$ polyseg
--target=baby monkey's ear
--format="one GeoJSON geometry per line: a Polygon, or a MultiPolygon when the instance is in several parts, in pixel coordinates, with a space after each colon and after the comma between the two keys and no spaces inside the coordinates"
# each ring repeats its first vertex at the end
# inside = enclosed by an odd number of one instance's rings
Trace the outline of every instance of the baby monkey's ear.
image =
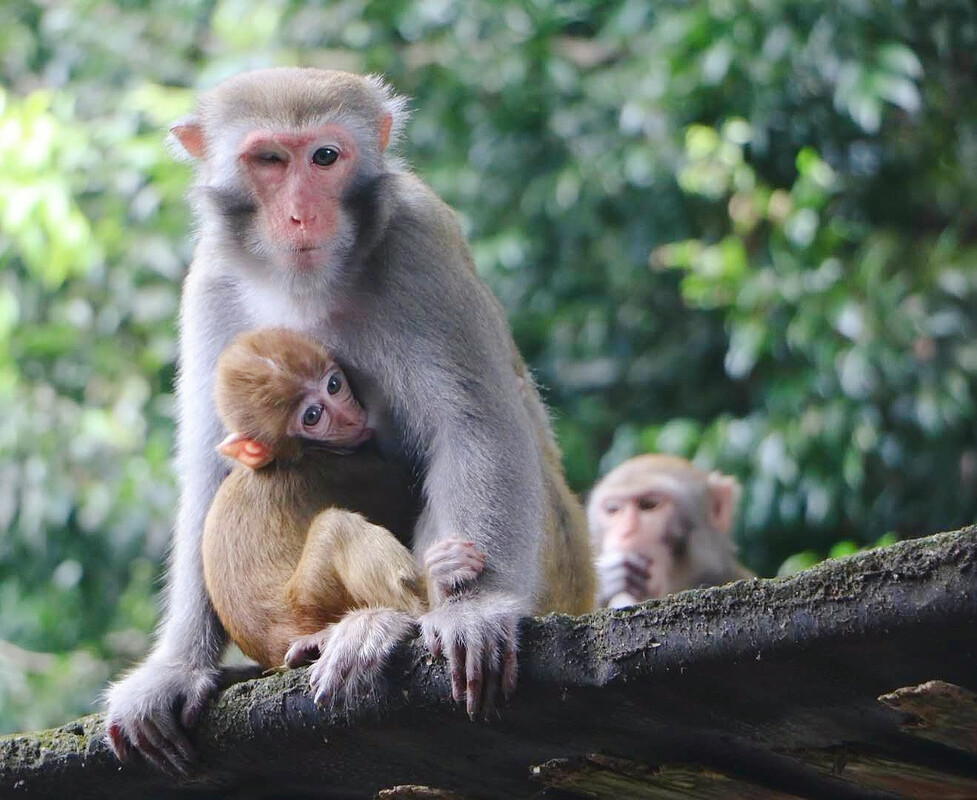
{"type": "Polygon", "coordinates": [[[250,468],[256,470],[272,462],[276,458],[272,448],[257,441],[246,437],[240,433],[236,432],[230,434],[217,446],[217,450],[223,455],[229,457],[250,468]]]}

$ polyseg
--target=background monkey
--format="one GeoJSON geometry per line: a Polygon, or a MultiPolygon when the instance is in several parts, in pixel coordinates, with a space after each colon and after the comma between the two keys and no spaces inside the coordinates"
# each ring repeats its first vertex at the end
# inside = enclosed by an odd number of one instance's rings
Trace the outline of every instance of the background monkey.
{"type": "Polygon", "coordinates": [[[753,575],[738,563],[730,533],[739,500],[740,486],[734,478],[716,473],[705,474],[684,459],[672,456],[649,454],[630,459],[611,471],[593,489],[588,502],[588,521],[598,555],[599,602],[616,608],[690,588],[717,585],[753,575]]]}
{"type": "MultiPolygon", "coordinates": [[[[455,700],[465,697],[470,715],[516,685],[517,619],[535,610],[580,613],[593,607],[594,579],[585,517],[565,483],[547,416],[531,380],[521,389],[511,377],[516,350],[502,308],[479,278],[453,212],[387,151],[405,119],[405,103],[378,79],[315,69],[280,68],[238,75],[201,96],[195,114],[172,128],[174,139],[199,164],[193,196],[199,239],[181,299],[177,450],[181,492],[163,616],[153,650],[142,664],[108,690],[107,725],[113,748],[123,758],[134,747],[161,768],[184,772],[195,755],[185,733],[216,686],[218,661],[227,639],[204,585],[200,543],[205,515],[227,469],[214,450],[222,435],[212,399],[217,355],[237,332],[265,326],[285,326],[307,332],[338,358],[367,410],[380,449],[409,463],[422,476],[424,505],[412,539],[415,554],[449,538],[471,540],[486,557],[485,569],[468,591],[432,607],[419,619],[426,645],[447,657],[455,700]]],[[[336,625],[312,675],[317,697],[356,690],[388,651],[409,632],[399,610],[349,615],[336,625]]]]}
{"type": "MultiPolygon", "coordinates": [[[[205,521],[203,557],[205,582],[221,622],[242,651],[266,669],[286,663],[293,667],[328,640],[329,626],[353,608],[388,607],[414,620],[426,609],[424,578],[410,551],[391,534],[391,529],[408,538],[417,514],[407,469],[385,461],[370,447],[348,452],[370,436],[365,413],[353,395],[340,368],[321,345],[288,329],[262,329],[237,336],[219,358],[215,400],[221,419],[232,432],[220,445],[220,451],[242,462],[222,483],[205,521]]],[[[424,556],[431,570],[431,589],[439,598],[480,574],[485,560],[470,541],[448,540],[434,545],[424,556]]]]}

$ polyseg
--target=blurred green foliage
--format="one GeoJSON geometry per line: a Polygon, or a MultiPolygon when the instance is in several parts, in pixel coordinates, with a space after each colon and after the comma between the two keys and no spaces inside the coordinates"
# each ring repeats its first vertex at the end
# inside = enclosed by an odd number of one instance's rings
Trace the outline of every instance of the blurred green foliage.
{"type": "Polygon", "coordinates": [[[165,126],[191,107],[193,91],[244,68],[293,63],[382,72],[415,103],[402,150],[424,178],[459,211],[481,272],[498,295],[551,403],[571,482],[580,491],[619,460],[644,450],[672,451],[739,476],[746,488],[737,536],[746,563],[763,573],[788,572],[874,543],[960,525],[977,517],[977,68],[977,12],[971,0],[801,2],[797,0],[712,0],[703,3],[449,0],[180,0],[165,4],[137,0],[5,0],[0,35],[0,599],[0,731],[45,726],[87,711],[107,679],[146,650],[176,494],[170,464],[177,289],[190,253],[190,227],[183,198],[189,171],[166,155],[165,126]]]}

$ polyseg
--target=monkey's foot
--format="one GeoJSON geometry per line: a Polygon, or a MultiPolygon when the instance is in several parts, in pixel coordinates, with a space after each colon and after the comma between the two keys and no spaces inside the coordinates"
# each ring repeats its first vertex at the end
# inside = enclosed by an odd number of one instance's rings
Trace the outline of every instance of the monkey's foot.
{"type": "Polygon", "coordinates": [[[289,647],[284,658],[285,665],[290,668],[296,668],[313,662],[319,658],[324,650],[329,638],[333,625],[329,625],[321,630],[294,640],[289,647]]]}
{"type": "Polygon", "coordinates": [[[477,549],[474,542],[460,539],[452,538],[437,543],[428,548],[424,556],[424,565],[428,575],[429,589],[433,597],[440,600],[455,592],[459,586],[472,581],[480,575],[484,569],[486,554],[477,549]]]}
{"type": "Polygon", "coordinates": [[[467,713],[473,719],[480,711],[487,715],[496,709],[499,690],[507,697],[515,690],[517,676],[518,620],[529,611],[525,599],[499,592],[469,597],[454,597],[422,616],[420,622],[426,646],[435,658],[446,653],[451,678],[453,699],[458,703],[465,696],[467,713]]]}
{"type": "Polygon", "coordinates": [[[186,776],[197,755],[185,732],[195,724],[206,702],[216,689],[219,675],[218,669],[199,667],[157,660],[152,657],[107,690],[106,728],[108,743],[120,760],[128,760],[136,751],[156,767],[168,773],[186,776]]]}
{"type": "Polygon", "coordinates": [[[317,649],[320,655],[310,669],[309,675],[314,701],[319,705],[334,704],[342,698],[349,698],[372,686],[390,655],[399,643],[410,635],[416,626],[416,620],[407,613],[390,609],[364,609],[351,611],[338,622],[317,633],[296,641],[286,655],[286,663],[292,664],[292,657],[300,664],[302,657],[317,649]]]}

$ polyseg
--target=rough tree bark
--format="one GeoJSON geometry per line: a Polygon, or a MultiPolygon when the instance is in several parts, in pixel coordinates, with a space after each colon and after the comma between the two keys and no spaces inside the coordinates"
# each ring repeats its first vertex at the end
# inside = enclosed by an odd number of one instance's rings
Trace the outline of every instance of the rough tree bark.
{"type": "Polygon", "coordinates": [[[194,736],[202,758],[193,781],[177,782],[139,764],[119,765],[103,743],[102,717],[95,715],[55,730],[0,739],[0,795],[16,797],[117,797],[169,798],[206,796],[355,798],[386,797],[837,797],[842,798],[977,797],[977,758],[968,752],[966,712],[977,688],[977,528],[968,528],[830,562],[787,579],[746,581],[582,618],[551,616],[523,623],[519,690],[498,719],[472,722],[449,699],[449,682],[442,662],[432,662],[417,641],[403,645],[376,691],[343,709],[319,709],[310,701],[304,669],[232,685],[212,705],[194,736]],[[935,684],[943,707],[957,708],[954,727],[927,733],[926,686],[878,702],[879,696],[934,679],[953,685],[935,684]]]}

